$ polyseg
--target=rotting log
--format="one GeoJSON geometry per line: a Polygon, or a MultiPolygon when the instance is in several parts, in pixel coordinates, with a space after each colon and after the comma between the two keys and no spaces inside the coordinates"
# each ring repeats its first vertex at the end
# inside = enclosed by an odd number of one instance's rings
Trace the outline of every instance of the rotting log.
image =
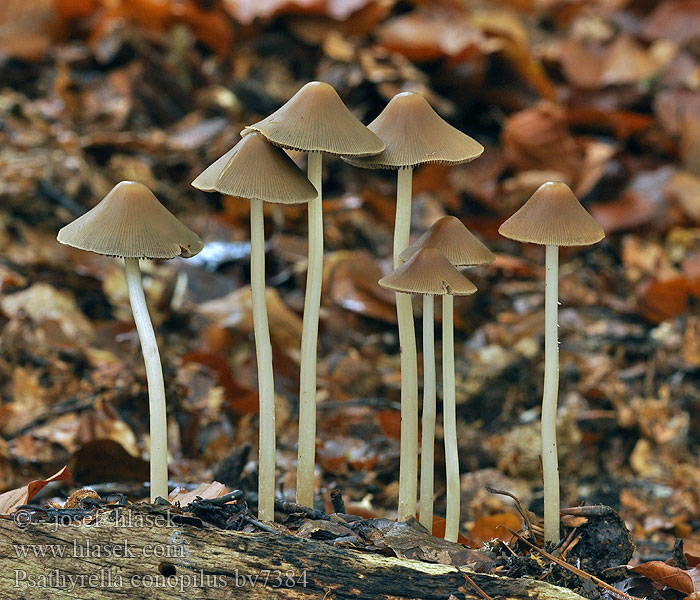
{"type": "Polygon", "coordinates": [[[298,599],[355,600],[360,599],[483,600],[467,580],[465,573],[491,598],[502,600],[583,600],[570,590],[529,579],[515,579],[474,573],[451,566],[401,559],[332,546],[323,542],[274,533],[245,533],[225,531],[206,525],[199,527],[133,509],[101,513],[92,524],[77,525],[0,520],[0,599],[47,599],[175,598],[298,599]]]}

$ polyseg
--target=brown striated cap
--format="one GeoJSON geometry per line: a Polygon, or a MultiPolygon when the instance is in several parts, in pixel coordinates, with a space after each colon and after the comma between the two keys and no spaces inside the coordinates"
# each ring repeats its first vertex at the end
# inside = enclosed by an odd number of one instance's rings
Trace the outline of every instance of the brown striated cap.
{"type": "Polygon", "coordinates": [[[386,144],[386,149],[378,155],[362,158],[343,157],[347,162],[359,167],[373,169],[395,169],[429,163],[456,164],[470,161],[481,155],[485,149],[478,142],[450,125],[437,114],[422,95],[411,92],[405,92],[395,95],[381,113],[367,128],[376,133],[386,144]]]}
{"type": "Polygon", "coordinates": [[[266,118],[244,129],[261,132],[271,143],[285,148],[304,151],[321,151],[339,155],[366,156],[379,153],[385,148],[384,142],[354,117],[342,101],[333,87],[324,82],[310,82],[302,87],[286,104],[266,118]]]}
{"type": "Polygon", "coordinates": [[[547,182],[539,187],[523,206],[499,227],[499,233],[505,237],[519,241],[545,245],[568,246],[582,246],[597,243],[605,237],[603,229],[580,203],[572,191],[566,184],[559,182],[547,182]]]}
{"type": "Polygon", "coordinates": [[[261,133],[253,132],[243,137],[232,149],[212,164],[191,183],[195,188],[205,191],[216,191],[236,197],[250,199],[258,199],[268,202],[287,204],[295,204],[308,202],[317,196],[317,191],[305,175],[283,151],[269,143],[261,133]]]}
{"type": "Polygon", "coordinates": [[[407,262],[396,268],[393,272],[379,280],[379,284],[383,287],[394,291],[415,294],[450,295],[471,295],[477,291],[476,286],[463,275],[435,248],[424,248],[417,251],[407,262]]]}
{"type": "Polygon", "coordinates": [[[130,181],[122,181],[116,185],[98,205],[60,230],[57,236],[59,242],[81,249],[105,255],[129,258],[169,259],[178,256],[189,258],[201,251],[203,247],[202,240],[166,209],[145,185],[130,181]]]}
{"type": "Polygon", "coordinates": [[[453,216],[446,216],[439,219],[418,239],[400,254],[400,260],[408,260],[414,253],[423,248],[428,247],[437,248],[454,266],[471,266],[491,263],[495,258],[491,251],[479,240],[475,237],[459,219],[453,216]]]}

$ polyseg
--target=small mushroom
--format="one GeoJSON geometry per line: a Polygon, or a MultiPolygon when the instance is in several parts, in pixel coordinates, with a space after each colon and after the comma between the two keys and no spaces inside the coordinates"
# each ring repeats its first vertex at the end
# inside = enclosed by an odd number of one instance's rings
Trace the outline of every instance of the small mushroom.
{"type": "Polygon", "coordinates": [[[246,135],[227,153],[216,161],[194,180],[192,184],[195,188],[207,191],[217,191],[231,196],[249,199],[251,210],[251,288],[258,374],[260,416],[259,437],[258,518],[267,521],[274,521],[275,455],[275,411],[272,354],[265,296],[265,259],[263,202],[290,204],[309,202],[317,196],[315,188],[284,151],[272,146],[261,134],[253,132],[246,135]]]}
{"type": "Polygon", "coordinates": [[[166,402],[162,368],[156,339],[149,315],[142,285],[138,259],[169,259],[179,256],[190,258],[202,250],[203,244],[199,237],[174,217],[157,199],[144,184],[124,180],[116,185],[98,205],[60,230],[57,236],[59,242],[81,249],[105,255],[123,257],[130,301],[144,359],[148,384],[150,417],[150,497],[153,502],[157,497],[167,498],[168,491],[166,402]]]}
{"type": "Polygon", "coordinates": [[[274,144],[284,148],[308,152],[308,176],[318,193],[308,206],[308,263],[301,346],[299,429],[296,503],[309,507],[313,507],[316,428],[316,375],[317,343],[323,264],[322,179],[322,152],[338,155],[365,156],[379,153],[385,148],[384,143],[351,114],[331,85],[321,82],[310,82],[302,87],[286,104],[266,118],[244,129],[244,136],[249,131],[258,131],[274,144]]]}
{"type": "MultiPolygon", "coordinates": [[[[433,346],[433,314],[432,297],[424,296],[423,317],[424,390],[422,424],[419,511],[421,524],[432,532],[433,510],[434,433],[435,429],[435,396],[433,346]]],[[[401,260],[407,260],[422,248],[435,248],[453,265],[457,267],[491,263],[495,258],[489,249],[471,233],[459,219],[453,216],[446,216],[439,219],[419,238],[400,255],[401,260]]]]}
{"type": "MultiPolygon", "coordinates": [[[[358,167],[372,169],[397,169],[397,199],[393,254],[395,269],[401,264],[400,255],[408,246],[410,234],[413,168],[421,164],[438,163],[452,165],[471,161],[481,155],[484,149],[478,142],[451,126],[437,114],[423,96],[412,92],[402,92],[393,97],[386,107],[368,127],[386,143],[386,149],[377,155],[361,158],[346,156],[344,160],[358,167]]],[[[417,491],[418,405],[417,377],[414,371],[417,359],[412,307],[409,296],[396,294],[399,341],[401,352],[401,435],[398,518],[404,521],[415,514],[417,491]]]]}
{"type": "MultiPolygon", "coordinates": [[[[445,539],[457,542],[460,518],[460,478],[456,426],[453,307],[453,295],[471,295],[478,289],[465,277],[436,249],[428,247],[418,250],[408,261],[380,280],[379,284],[400,294],[423,294],[424,387],[427,391],[423,411],[429,415],[423,422],[433,431],[423,432],[424,436],[434,439],[436,375],[433,339],[434,331],[434,294],[443,296],[442,312],[443,400],[443,419],[447,488],[446,501],[447,505],[445,539]]],[[[432,489],[432,470],[421,474],[429,480],[432,489]]],[[[432,495],[429,509],[432,522],[432,495]]],[[[429,449],[432,464],[433,444],[429,449]]],[[[421,508],[421,523],[425,519],[421,508]]]]}
{"type": "Polygon", "coordinates": [[[505,237],[519,241],[545,245],[545,367],[543,397],[541,417],[541,444],[544,490],[544,536],[546,542],[556,544],[559,540],[559,476],[556,434],[556,420],[559,372],[558,339],[558,246],[581,246],[595,244],[604,238],[603,229],[584,208],[567,185],[560,182],[549,182],[542,185],[519,210],[501,225],[498,232],[505,237]]]}

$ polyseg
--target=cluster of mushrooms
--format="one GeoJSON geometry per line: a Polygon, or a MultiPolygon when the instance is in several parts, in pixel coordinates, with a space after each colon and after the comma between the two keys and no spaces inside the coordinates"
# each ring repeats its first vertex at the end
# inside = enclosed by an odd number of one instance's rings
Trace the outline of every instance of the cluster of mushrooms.
{"type": "MultiPolygon", "coordinates": [[[[280,110],[241,131],[241,140],[193,181],[193,187],[250,200],[251,232],[251,285],[259,393],[259,461],[258,518],[274,521],[275,473],[275,409],[272,355],[265,299],[265,252],[262,203],[308,204],[308,260],[302,334],[296,503],[313,507],[316,428],[316,358],[323,264],[322,153],[330,153],[360,168],[397,170],[397,200],[393,252],[394,271],[378,281],[383,287],[395,291],[401,360],[401,427],[398,518],[404,520],[415,515],[418,495],[418,394],[416,342],[411,294],[423,295],[423,391],[419,519],[432,532],[434,464],[433,457],[436,414],[436,375],[434,335],[434,295],[442,296],[442,377],[447,509],[445,538],[456,542],[460,521],[460,482],[456,428],[453,311],[453,296],[474,294],[478,289],[457,268],[491,263],[495,256],[455,217],[443,217],[409,247],[413,168],[426,163],[460,164],[477,158],[484,150],[479,143],[446,123],[420,94],[400,92],[367,128],[355,118],[329,84],[314,81],[303,86],[280,110]],[[307,176],[296,166],[283,149],[307,152],[307,176]]],[[[123,258],[130,300],[146,366],[150,409],[151,500],[168,495],[165,392],[158,348],[144,298],[138,259],[168,259],[176,256],[191,257],[203,248],[202,241],[162,206],[148,188],[137,182],[121,182],[94,208],[59,231],[58,241],[81,249],[123,258]]],[[[507,238],[546,246],[545,317],[545,369],[542,417],[545,541],[556,543],[559,537],[559,489],[556,438],[556,412],[558,385],[557,291],[558,247],[595,244],[605,235],[565,183],[547,182],[498,230],[507,238]]]]}

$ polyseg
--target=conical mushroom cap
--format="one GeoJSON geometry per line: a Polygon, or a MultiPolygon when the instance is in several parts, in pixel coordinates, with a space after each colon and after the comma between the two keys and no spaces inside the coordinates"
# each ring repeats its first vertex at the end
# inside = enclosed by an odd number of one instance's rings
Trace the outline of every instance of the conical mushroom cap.
{"type": "Polygon", "coordinates": [[[59,242],[81,249],[105,255],[129,258],[169,259],[178,256],[189,258],[201,251],[203,247],[202,240],[166,209],[146,186],[138,182],[122,181],[113,188],[98,205],[60,230],[57,236],[59,242]]]}
{"type": "Polygon", "coordinates": [[[418,239],[400,254],[400,260],[408,260],[414,253],[423,248],[428,247],[436,248],[452,264],[456,266],[470,266],[490,263],[496,258],[489,249],[469,231],[467,227],[457,218],[453,216],[446,216],[439,219],[418,239]]]}
{"type": "Polygon", "coordinates": [[[566,184],[559,182],[547,182],[539,187],[536,191],[521,208],[500,226],[499,233],[505,237],[519,241],[545,245],[568,246],[579,246],[595,244],[605,237],[602,228],[580,203],[572,191],[566,184]]]}
{"type": "Polygon", "coordinates": [[[246,128],[262,133],[273,144],[290,149],[306,151],[321,151],[339,155],[364,156],[380,153],[385,147],[384,142],[354,117],[342,101],[333,87],[324,82],[310,82],[303,86],[286,104],[266,118],[246,128]]]}
{"type": "Polygon", "coordinates": [[[378,155],[362,158],[343,158],[349,163],[359,167],[373,169],[395,169],[429,163],[456,164],[470,161],[481,155],[485,149],[478,142],[450,125],[437,114],[424,97],[416,93],[405,92],[395,95],[384,109],[368,127],[386,143],[386,149],[378,155]]]}
{"type": "Polygon", "coordinates": [[[463,275],[435,248],[423,248],[415,253],[407,262],[396,268],[393,272],[379,280],[379,284],[383,287],[394,291],[415,294],[450,295],[471,295],[477,291],[476,286],[463,275]]]}
{"type": "Polygon", "coordinates": [[[267,142],[263,135],[253,132],[243,137],[232,149],[212,164],[191,183],[195,188],[205,191],[216,191],[236,197],[250,199],[258,199],[268,202],[287,204],[296,204],[310,201],[318,195],[313,185],[289,157],[280,149],[267,142]]]}

